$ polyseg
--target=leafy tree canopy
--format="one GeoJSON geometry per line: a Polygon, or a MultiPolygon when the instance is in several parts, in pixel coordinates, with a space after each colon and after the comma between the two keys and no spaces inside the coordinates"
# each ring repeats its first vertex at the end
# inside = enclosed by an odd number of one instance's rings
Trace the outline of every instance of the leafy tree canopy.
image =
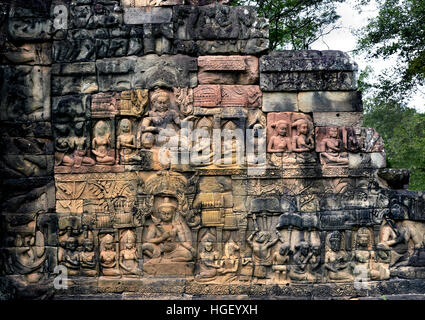
{"type": "Polygon", "coordinates": [[[251,5],[257,7],[259,15],[269,19],[270,27],[270,49],[292,49],[296,50],[309,49],[314,42],[338,27],[337,22],[340,17],[336,12],[336,4],[345,0],[251,0],[233,0],[232,5],[251,5]]]}

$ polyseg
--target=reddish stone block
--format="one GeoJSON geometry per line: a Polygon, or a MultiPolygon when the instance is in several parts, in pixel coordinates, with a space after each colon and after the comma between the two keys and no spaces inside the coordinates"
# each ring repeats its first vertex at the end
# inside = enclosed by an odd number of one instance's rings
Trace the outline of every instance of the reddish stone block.
{"type": "Polygon", "coordinates": [[[259,69],[258,58],[251,56],[203,56],[198,58],[198,68],[199,66],[198,81],[201,84],[238,84],[245,85],[254,84],[259,81],[259,69]]]}
{"type": "Polygon", "coordinates": [[[261,106],[262,97],[262,93],[259,86],[251,85],[244,86],[242,85],[201,85],[194,89],[194,106],[201,107],[239,107],[256,108],[261,106]]]}

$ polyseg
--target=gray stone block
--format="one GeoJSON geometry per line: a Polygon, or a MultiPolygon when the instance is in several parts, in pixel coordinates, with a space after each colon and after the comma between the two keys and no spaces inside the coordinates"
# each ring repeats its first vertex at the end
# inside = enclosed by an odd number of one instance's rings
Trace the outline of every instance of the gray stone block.
{"type": "Polygon", "coordinates": [[[313,112],[313,121],[316,126],[346,126],[361,127],[363,120],[363,112],[313,112]]]}
{"type": "Polygon", "coordinates": [[[272,93],[263,93],[263,99],[262,112],[297,112],[298,110],[297,93],[288,93],[290,92],[283,93],[276,92],[272,93]]]}
{"type": "Polygon", "coordinates": [[[172,21],[173,12],[171,8],[155,7],[129,7],[124,9],[124,23],[131,25],[143,24],[158,23],[168,23],[172,21]]]}
{"type": "Polygon", "coordinates": [[[302,92],[298,94],[298,98],[299,110],[303,112],[339,112],[337,111],[346,112],[359,112],[363,110],[363,107],[361,97],[361,92],[357,91],[347,91],[345,92],[302,92]]]}

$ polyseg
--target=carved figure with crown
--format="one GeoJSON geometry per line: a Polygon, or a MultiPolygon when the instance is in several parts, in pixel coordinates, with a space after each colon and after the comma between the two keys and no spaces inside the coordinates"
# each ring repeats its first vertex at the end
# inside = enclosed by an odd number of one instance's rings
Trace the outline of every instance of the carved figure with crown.
{"type": "Polygon", "coordinates": [[[146,230],[142,247],[142,251],[147,260],[144,264],[143,271],[149,275],[171,275],[184,276],[193,274],[195,250],[192,244],[192,234],[184,218],[184,211],[188,209],[184,194],[187,183],[186,178],[178,174],[172,174],[168,172],[161,172],[150,177],[146,182],[146,188],[148,192],[154,195],[154,202],[151,215],[151,221],[146,230]]]}
{"type": "Polygon", "coordinates": [[[152,146],[152,140],[154,140],[153,145],[159,147],[168,141],[158,140],[158,134],[161,134],[167,137],[175,136],[175,133],[180,129],[180,117],[177,108],[172,104],[171,97],[172,93],[162,89],[156,89],[151,95],[151,109],[148,114],[148,116],[143,119],[141,125],[141,134],[142,146],[146,149],[150,149],[152,146]]]}

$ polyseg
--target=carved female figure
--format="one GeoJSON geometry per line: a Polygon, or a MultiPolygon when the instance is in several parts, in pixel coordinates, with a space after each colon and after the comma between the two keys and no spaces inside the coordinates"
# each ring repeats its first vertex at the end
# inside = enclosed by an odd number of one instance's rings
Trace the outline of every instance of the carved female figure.
{"type": "Polygon", "coordinates": [[[135,237],[134,233],[128,230],[123,234],[121,239],[120,244],[122,248],[120,254],[120,258],[119,263],[121,270],[122,275],[130,275],[134,276],[139,274],[138,265],[138,255],[136,245],[135,237]]]}
{"type": "Polygon", "coordinates": [[[224,280],[230,281],[236,279],[236,273],[239,267],[239,256],[238,251],[239,253],[240,248],[232,239],[226,243],[224,250],[224,255],[222,258],[221,267],[218,271],[219,274],[224,276],[224,280]]]}
{"type": "Polygon", "coordinates": [[[76,275],[79,273],[80,263],[79,254],[77,250],[78,245],[78,241],[77,239],[73,237],[69,237],[66,241],[65,252],[64,250],[63,259],[63,263],[68,269],[68,274],[71,275],[76,275]]]}
{"type": "Polygon", "coordinates": [[[119,274],[117,268],[117,255],[116,251],[114,247],[113,238],[109,233],[102,238],[100,246],[100,264],[102,268],[102,274],[105,276],[118,276],[119,274]]]}
{"type": "Polygon", "coordinates": [[[95,165],[95,160],[87,156],[86,157],[88,146],[87,139],[84,135],[84,122],[80,122],[75,125],[74,130],[76,136],[74,137],[73,138],[73,144],[75,149],[74,152],[73,156],[74,160],[74,165],[75,167],[79,167],[82,165],[89,165],[87,166],[95,165]]]}
{"type": "Polygon", "coordinates": [[[277,122],[272,124],[271,127],[276,130],[276,135],[273,135],[270,140],[268,146],[268,151],[271,152],[291,152],[292,150],[292,144],[291,140],[288,136],[288,133],[289,125],[286,121],[282,120],[277,121],[277,122]]]}
{"type": "Polygon", "coordinates": [[[218,251],[214,250],[214,243],[210,236],[207,236],[202,242],[201,247],[201,251],[199,255],[200,260],[199,263],[199,272],[197,276],[198,280],[204,279],[205,280],[211,280],[217,276],[217,270],[221,267],[218,263],[219,257],[218,251]]]}
{"type": "Polygon", "coordinates": [[[345,281],[352,280],[352,276],[349,270],[351,258],[350,255],[341,249],[342,235],[339,231],[335,231],[331,233],[329,238],[330,250],[327,251],[325,257],[325,269],[327,270],[328,276],[330,280],[341,281],[345,281]]]}
{"type": "Polygon", "coordinates": [[[61,165],[65,166],[72,167],[74,163],[74,159],[72,158],[71,154],[73,147],[73,143],[71,138],[69,137],[70,129],[67,125],[61,125],[57,124],[55,127],[60,134],[60,136],[56,138],[55,145],[55,165],[57,166],[61,165]]]}
{"type": "Polygon", "coordinates": [[[344,165],[348,165],[348,157],[347,153],[342,152],[343,150],[343,145],[342,141],[338,137],[338,128],[334,127],[328,127],[327,130],[327,137],[321,141],[323,147],[325,151],[320,154],[322,164],[335,166],[344,165]]]}
{"type": "Polygon", "coordinates": [[[292,138],[292,151],[297,152],[303,152],[312,151],[314,148],[314,142],[309,128],[309,124],[307,120],[305,119],[299,119],[292,123],[292,127],[296,127],[296,133],[292,138]]]}
{"type": "Polygon", "coordinates": [[[120,123],[120,134],[117,138],[117,149],[119,150],[120,156],[122,163],[128,163],[131,159],[137,160],[133,157],[137,157],[136,152],[136,140],[135,136],[131,132],[131,124],[130,120],[126,119],[122,119],[120,123]]]}
{"type": "Polygon", "coordinates": [[[80,254],[80,258],[81,268],[82,275],[89,276],[95,276],[97,275],[96,266],[96,260],[94,252],[94,244],[92,239],[86,238],[88,239],[84,239],[82,244],[83,246],[83,250],[80,254]]]}
{"type": "Polygon", "coordinates": [[[295,245],[295,253],[293,257],[293,265],[291,265],[289,275],[290,279],[297,281],[314,281],[313,276],[309,273],[309,269],[308,267],[311,262],[312,257],[314,256],[309,244],[305,241],[302,241],[295,245]]]}
{"type": "Polygon", "coordinates": [[[112,165],[115,163],[115,159],[109,155],[109,147],[111,144],[111,137],[110,130],[106,122],[101,120],[97,122],[94,129],[95,133],[95,137],[93,138],[92,145],[92,151],[96,156],[96,161],[101,164],[108,165],[112,165]]]}

